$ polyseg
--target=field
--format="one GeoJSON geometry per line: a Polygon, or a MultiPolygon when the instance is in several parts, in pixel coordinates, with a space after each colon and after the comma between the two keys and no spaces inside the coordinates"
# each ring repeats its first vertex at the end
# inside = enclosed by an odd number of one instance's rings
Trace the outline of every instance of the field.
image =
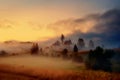
{"type": "Polygon", "coordinates": [[[59,69],[69,70],[74,69],[72,70],[79,68],[83,68],[84,66],[84,64],[83,63],[79,63],[79,64],[74,62],[71,60],[59,58],[53,57],[47,57],[36,55],[21,55],[17,56],[12,56],[4,57],[0,57],[0,64],[5,64],[9,65],[18,66],[27,67],[25,66],[32,68],[40,68],[49,69],[47,68],[52,69],[58,69],[61,70],[59,69]]]}
{"type": "Polygon", "coordinates": [[[20,56],[16,56],[4,57],[0,57],[0,80],[120,80],[120,74],[116,73],[111,73],[100,71],[95,71],[85,70],[84,65],[83,63],[80,64],[72,62],[71,60],[64,60],[61,58],[42,57],[38,56],[22,55],[20,56]]]}

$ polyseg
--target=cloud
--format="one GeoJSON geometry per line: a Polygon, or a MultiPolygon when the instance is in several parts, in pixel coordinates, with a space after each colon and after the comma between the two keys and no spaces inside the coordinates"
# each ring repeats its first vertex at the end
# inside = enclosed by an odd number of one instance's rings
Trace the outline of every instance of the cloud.
{"type": "Polygon", "coordinates": [[[67,35],[66,33],[67,37],[67,38],[78,39],[80,37],[85,39],[88,40],[92,39],[95,40],[97,45],[101,45],[103,44],[107,47],[116,47],[120,45],[120,36],[119,38],[120,34],[120,10],[118,9],[114,9],[110,10],[105,12],[106,13],[100,14],[95,14],[89,15],[83,18],[77,19],[71,19],[59,21],[51,25],[48,26],[53,29],[57,32],[64,33],[66,31],[70,32],[67,35]]]}
{"type": "Polygon", "coordinates": [[[48,28],[53,29],[56,33],[61,32],[61,33],[70,34],[74,32],[79,31],[83,33],[85,33],[89,32],[90,29],[96,25],[96,21],[97,21],[95,18],[96,15],[91,15],[95,17],[90,17],[79,19],[74,19],[62,20],[52,24],[48,25],[48,28]]]}
{"type": "Polygon", "coordinates": [[[0,20],[0,29],[8,29],[13,27],[14,23],[13,22],[6,19],[2,19],[4,20],[0,20]]]}
{"type": "Polygon", "coordinates": [[[98,30],[102,32],[107,32],[105,31],[110,32],[116,31],[114,32],[118,31],[116,32],[120,31],[120,28],[117,26],[120,26],[120,10],[114,9],[112,10],[110,10],[101,15],[98,22],[97,21],[97,25],[94,26],[96,27],[92,30],[97,30],[98,32],[98,30]]]}
{"type": "Polygon", "coordinates": [[[120,10],[115,9],[111,10],[110,10],[106,12],[100,16],[100,20],[96,26],[95,26],[94,30],[101,32],[100,34],[97,34],[103,36],[101,38],[103,43],[104,41],[104,45],[106,43],[108,45],[112,44],[110,45],[116,45],[116,46],[120,45],[120,41],[119,43],[120,39],[120,36],[119,38],[120,32],[120,26],[119,28],[120,24],[120,10]]]}

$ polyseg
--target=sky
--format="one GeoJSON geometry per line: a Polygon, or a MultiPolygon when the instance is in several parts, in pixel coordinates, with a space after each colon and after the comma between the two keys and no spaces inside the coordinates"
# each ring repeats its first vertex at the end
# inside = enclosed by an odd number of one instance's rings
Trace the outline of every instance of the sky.
{"type": "Polygon", "coordinates": [[[111,9],[119,9],[120,5],[119,6],[120,0],[0,0],[0,36],[1,36],[0,40],[1,42],[9,40],[28,41],[43,41],[60,36],[62,34],[68,35],[73,34],[76,32],[74,31],[79,31],[82,33],[89,33],[92,28],[94,31],[93,26],[95,26],[97,24],[96,20],[86,19],[87,20],[79,23],[81,24],[73,24],[76,23],[72,20],[82,19],[92,14],[98,14],[96,15],[102,14],[111,9]]]}

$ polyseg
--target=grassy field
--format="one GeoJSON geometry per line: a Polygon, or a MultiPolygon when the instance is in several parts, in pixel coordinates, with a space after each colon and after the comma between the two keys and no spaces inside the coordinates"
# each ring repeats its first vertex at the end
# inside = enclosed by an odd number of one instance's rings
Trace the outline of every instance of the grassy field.
{"type": "Polygon", "coordinates": [[[118,73],[111,73],[100,71],[96,71],[86,70],[85,71],[84,66],[81,62],[81,64],[75,63],[70,60],[64,60],[60,58],[41,57],[39,56],[31,56],[25,55],[27,56],[18,56],[4,57],[0,57],[0,80],[120,80],[120,74],[118,73]]]}
{"type": "Polygon", "coordinates": [[[97,71],[83,70],[77,71],[65,70],[61,70],[45,69],[35,69],[24,67],[19,67],[4,65],[0,65],[0,80],[120,80],[120,74],[116,73],[110,73],[101,71],[97,71]]]}
{"type": "Polygon", "coordinates": [[[49,69],[47,68],[52,69],[59,69],[57,70],[63,69],[61,70],[65,69],[63,70],[69,70],[74,69],[72,70],[84,68],[84,64],[82,63],[76,63],[71,60],[59,58],[53,57],[47,57],[35,55],[20,55],[18,56],[12,56],[4,57],[0,57],[0,64],[4,64],[16,66],[23,66],[27,67],[25,66],[32,68],[40,68],[49,69]]]}

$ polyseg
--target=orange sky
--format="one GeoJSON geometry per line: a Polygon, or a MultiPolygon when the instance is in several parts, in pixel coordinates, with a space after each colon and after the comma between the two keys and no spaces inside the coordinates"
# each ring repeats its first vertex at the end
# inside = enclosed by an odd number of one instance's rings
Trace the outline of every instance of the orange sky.
{"type": "MultiPolygon", "coordinates": [[[[99,3],[94,2],[93,4],[92,0],[90,1],[92,2],[87,1],[85,1],[79,0],[81,1],[75,0],[50,0],[52,1],[48,0],[0,0],[0,37],[1,35],[0,41],[12,40],[27,41],[32,41],[41,40],[41,41],[58,36],[62,33],[67,34],[71,33],[72,31],[72,29],[67,27],[63,25],[62,26],[56,25],[55,26],[55,27],[59,27],[58,30],[60,27],[65,28],[57,31],[56,30],[55,28],[50,28],[52,27],[48,25],[51,24],[52,24],[58,21],[63,20],[79,18],[91,13],[97,13],[105,11],[107,9],[106,6],[101,6],[97,4],[99,3]]],[[[83,28],[81,29],[78,27],[77,26],[78,31],[80,29],[80,31],[85,32],[89,31],[89,28],[94,25],[94,22],[92,21],[87,21],[89,22],[79,25],[83,28]],[[85,27],[86,26],[88,27],[85,27]]]]}

